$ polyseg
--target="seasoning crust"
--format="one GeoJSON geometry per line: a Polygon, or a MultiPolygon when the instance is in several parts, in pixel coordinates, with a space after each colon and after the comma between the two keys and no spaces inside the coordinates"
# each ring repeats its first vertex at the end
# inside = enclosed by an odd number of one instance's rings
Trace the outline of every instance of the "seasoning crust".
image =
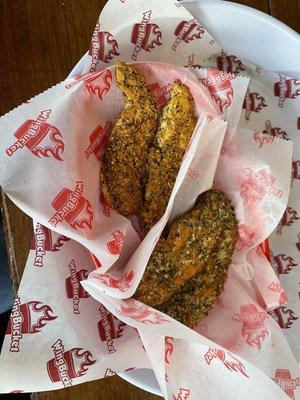
{"type": "Polygon", "coordinates": [[[142,201],[142,197],[149,147],[157,130],[158,120],[158,111],[154,96],[150,90],[143,75],[123,62],[118,61],[115,68],[117,87],[123,92],[124,98],[124,109],[122,113],[118,118],[110,135],[108,145],[104,155],[104,160],[101,173],[101,183],[104,196],[109,205],[123,216],[129,216],[138,212],[142,201]]]}
{"type": "Polygon", "coordinates": [[[237,235],[237,223],[229,201],[223,192],[213,189],[202,194],[193,209],[173,222],[166,237],[161,237],[149,260],[146,270],[135,294],[135,298],[162,311],[183,323],[192,327],[199,319],[203,318],[214,305],[223,285],[227,275],[227,270],[230,263],[237,235]]]}
{"type": "Polygon", "coordinates": [[[196,115],[194,101],[192,96],[188,87],[177,80],[173,86],[171,92],[171,97],[164,107],[159,122],[158,130],[152,145],[150,147],[147,168],[147,173],[144,200],[140,209],[140,215],[147,229],[150,229],[161,217],[164,213],[181,164],[196,124],[196,115]]]}

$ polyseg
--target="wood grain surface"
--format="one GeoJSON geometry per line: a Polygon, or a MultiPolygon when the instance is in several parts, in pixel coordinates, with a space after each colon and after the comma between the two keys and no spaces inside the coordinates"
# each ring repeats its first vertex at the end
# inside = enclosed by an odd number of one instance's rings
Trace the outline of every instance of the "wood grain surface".
{"type": "MultiPolygon", "coordinates": [[[[0,111],[1,115],[35,95],[65,78],[78,60],[86,52],[98,15],[107,0],[0,0],[0,90],[1,94],[0,111]]],[[[18,288],[28,253],[32,235],[32,221],[23,213],[1,192],[0,203],[11,272],[15,290],[18,288]]],[[[32,394],[33,400],[90,400],[94,399],[113,400],[153,400],[161,397],[149,394],[131,385],[117,377],[107,379],[89,383],[58,391],[32,394]]],[[[274,16],[299,32],[300,28],[300,0],[240,0],[239,3],[253,7],[274,16]]]]}

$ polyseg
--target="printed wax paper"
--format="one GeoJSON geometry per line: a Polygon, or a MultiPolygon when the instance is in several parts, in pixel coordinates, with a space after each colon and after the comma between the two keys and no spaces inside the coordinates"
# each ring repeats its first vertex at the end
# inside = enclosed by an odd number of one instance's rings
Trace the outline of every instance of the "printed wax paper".
{"type": "MultiPolygon", "coordinates": [[[[296,110],[298,81],[283,77],[276,86],[276,76],[251,66],[222,50],[201,24],[206,21],[196,21],[179,2],[165,1],[162,8],[160,1],[110,0],[102,12],[93,35],[84,74],[62,83],[34,99],[1,119],[4,155],[4,171],[0,177],[1,185],[16,204],[40,223],[39,229],[62,237],[73,246],[65,255],[55,246],[46,252],[41,245],[47,235],[36,230],[35,247],[31,252],[12,316],[20,327],[21,334],[9,327],[3,347],[0,372],[5,371],[3,392],[14,390],[43,390],[64,387],[64,382],[78,383],[133,368],[152,365],[165,398],[199,398],[199,387],[205,388],[206,399],[223,398],[252,398],[262,394],[267,398],[299,398],[299,369],[281,330],[267,312],[288,311],[285,292],[258,244],[274,230],[285,209],[289,190],[291,143],[273,138],[285,136],[249,122],[251,116],[258,117],[265,111],[272,122],[277,107],[272,103],[252,110],[252,106],[259,98],[258,81],[271,99],[278,93],[285,100],[277,106],[296,110]],[[201,321],[194,331],[129,297],[136,281],[130,282],[123,273],[134,255],[139,253],[139,237],[129,222],[108,208],[99,186],[99,164],[111,125],[121,109],[114,106],[114,120],[101,120],[109,84],[115,78],[107,73],[107,67],[118,59],[126,61],[159,61],[189,68],[196,79],[207,88],[211,98],[204,101],[210,112],[205,109],[192,142],[180,171],[165,216],[143,242],[153,247],[165,223],[192,206],[196,196],[215,182],[231,199],[241,219],[237,247],[225,286],[217,305],[205,320],[201,321]],[[26,310],[37,309],[40,305],[28,305],[33,294],[50,304],[51,294],[37,291],[44,269],[52,263],[54,255],[61,260],[53,266],[66,265],[78,289],[81,280],[85,300],[90,294],[102,304],[87,299],[100,307],[96,318],[94,309],[88,307],[86,313],[96,319],[106,315],[118,325],[125,323],[140,362],[129,363],[128,356],[105,348],[123,338],[123,334],[103,340],[104,356],[91,352],[93,341],[87,333],[70,322],[63,322],[67,300],[74,307],[74,297],[66,297],[61,287],[59,316],[47,309],[45,318],[37,324],[38,335],[27,335],[26,310]],[[22,382],[23,388],[15,389],[29,353],[26,344],[30,337],[45,350],[37,362],[43,374],[36,388],[26,378],[22,382]],[[70,262],[82,251],[88,261],[89,251],[93,253],[99,268],[85,279],[92,267],[83,274],[74,275],[74,268],[70,262]],[[54,324],[59,324],[59,331],[62,336],[68,331],[76,331],[76,339],[65,342],[61,337],[45,349],[42,343],[57,332],[54,324]],[[21,337],[27,351],[9,351],[14,334],[21,337]],[[44,191],[54,194],[58,180],[63,184],[50,203],[43,203],[44,191]],[[212,126],[218,122],[217,114],[228,122],[223,144],[222,123],[217,124],[218,136],[212,126]],[[137,328],[147,356],[140,356],[140,345],[130,326],[137,328]],[[247,80],[232,75],[240,73],[251,76],[249,91],[244,99],[247,80]],[[30,175],[31,190],[21,183],[23,173],[30,175]],[[242,123],[247,130],[236,129],[243,106],[242,123]],[[216,135],[211,141],[203,134],[210,129],[216,135]],[[49,351],[54,368],[46,367],[44,361],[49,359],[49,351]],[[54,96],[50,114],[47,103],[49,96],[54,96]],[[218,335],[219,326],[226,327],[226,335],[218,335]],[[25,275],[30,268],[36,280],[25,275]],[[94,125],[93,114],[103,123],[94,125]],[[117,231],[110,231],[111,223],[118,227],[117,231]],[[107,285],[100,280],[101,276],[109,279],[107,285]],[[280,158],[287,160],[283,167],[279,162],[280,158]],[[198,149],[201,139],[206,144],[198,149]],[[79,113],[90,118],[78,118],[79,113]],[[39,199],[34,195],[39,188],[39,199]],[[78,373],[74,366],[79,363],[78,373]],[[233,165],[241,167],[232,170],[233,165]]],[[[296,262],[283,252],[272,256],[288,272],[295,270],[296,262]]],[[[169,89],[156,84],[153,89],[159,102],[164,102],[169,89]]],[[[106,328],[106,332],[116,332],[119,328],[106,328]]],[[[63,272],[59,271],[60,281],[64,280],[63,272]]],[[[293,177],[298,165],[293,163],[293,177]]],[[[82,311],[75,316],[82,318],[82,311]]],[[[282,123],[282,115],[276,124],[282,123]]]]}

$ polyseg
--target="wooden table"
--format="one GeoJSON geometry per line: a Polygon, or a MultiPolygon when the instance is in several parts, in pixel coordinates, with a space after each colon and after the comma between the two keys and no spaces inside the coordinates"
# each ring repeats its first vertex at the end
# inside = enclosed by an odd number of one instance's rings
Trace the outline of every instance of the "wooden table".
{"type": "MultiPolygon", "coordinates": [[[[65,78],[78,60],[86,52],[98,15],[107,0],[0,0],[0,88],[1,94],[0,111],[1,115],[33,96],[65,78]]],[[[2,193],[0,201],[11,272],[15,292],[19,285],[32,237],[32,224],[30,218],[24,214],[2,193]]],[[[161,397],[149,394],[129,384],[118,377],[107,379],[81,385],[58,391],[32,394],[32,398],[38,400],[83,400],[101,399],[110,400],[153,400],[161,397]]],[[[300,0],[241,0],[236,2],[254,7],[276,17],[299,32],[300,28],[300,0]]]]}

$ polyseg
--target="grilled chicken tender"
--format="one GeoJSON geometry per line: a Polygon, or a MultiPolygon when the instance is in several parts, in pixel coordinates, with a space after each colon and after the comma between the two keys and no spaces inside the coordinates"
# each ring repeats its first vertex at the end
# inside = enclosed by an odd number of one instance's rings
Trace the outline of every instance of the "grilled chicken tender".
{"type": "Polygon", "coordinates": [[[237,224],[233,214],[228,207],[224,214],[224,226],[217,244],[210,255],[205,266],[195,275],[191,278],[166,302],[158,306],[157,308],[187,326],[192,328],[202,319],[203,319],[214,306],[221,292],[227,276],[227,271],[230,264],[232,255],[234,248],[237,235],[237,224]]]}
{"type": "Polygon", "coordinates": [[[145,272],[134,296],[137,299],[150,306],[156,307],[182,321],[188,322],[189,326],[198,316],[204,315],[216,298],[218,294],[231,258],[237,233],[237,224],[228,199],[222,192],[216,189],[212,189],[202,194],[199,198],[193,210],[182,216],[173,222],[166,237],[161,237],[150,258],[145,272]],[[191,312],[191,317],[186,316],[182,313],[180,302],[183,298],[188,308],[194,300],[194,304],[187,313],[191,312]],[[193,298],[198,295],[206,298],[202,311],[201,298],[193,298]]]}
{"type": "Polygon", "coordinates": [[[171,92],[171,97],[163,109],[159,122],[158,131],[149,152],[145,194],[145,198],[140,210],[140,214],[144,222],[146,228],[150,229],[160,218],[164,213],[174,184],[185,152],[196,124],[196,118],[194,102],[188,87],[180,82],[175,82],[171,92]]]}
{"type": "Polygon", "coordinates": [[[101,176],[103,194],[108,204],[124,216],[130,216],[138,211],[142,198],[142,189],[144,185],[145,169],[147,161],[149,145],[152,141],[158,126],[158,111],[154,97],[148,86],[144,76],[133,68],[120,61],[116,63],[115,73],[118,88],[123,92],[124,98],[124,110],[117,120],[110,136],[107,148],[105,152],[101,176]]]}

